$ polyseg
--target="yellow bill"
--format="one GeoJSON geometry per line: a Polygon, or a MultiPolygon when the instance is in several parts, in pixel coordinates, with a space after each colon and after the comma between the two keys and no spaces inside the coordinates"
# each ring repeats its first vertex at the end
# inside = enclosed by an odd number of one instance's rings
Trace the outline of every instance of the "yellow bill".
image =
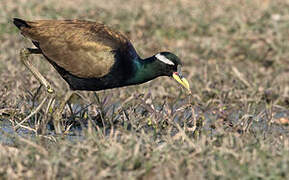
{"type": "Polygon", "coordinates": [[[186,89],[190,92],[188,93],[191,93],[190,86],[188,82],[184,77],[180,77],[177,73],[173,73],[173,78],[179,83],[186,89]]]}

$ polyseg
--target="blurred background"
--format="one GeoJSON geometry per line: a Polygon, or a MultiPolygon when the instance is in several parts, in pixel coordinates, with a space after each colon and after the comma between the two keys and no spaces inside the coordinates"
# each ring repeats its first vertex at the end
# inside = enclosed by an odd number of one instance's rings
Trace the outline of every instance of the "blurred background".
{"type": "MultiPolygon", "coordinates": [[[[127,0],[123,1],[115,0],[104,1],[100,0],[12,0],[8,1],[0,0],[0,121],[6,119],[12,122],[27,116],[31,111],[43,98],[44,90],[34,97],[39,86],[38,82],[20,61],[19,50],[24,47],[32,47],[31,42],[22,36],[12,22],[13,16],[27,20],[50,19],[81,19],[102,22],[128,36],[141,57],[148,57],[160,51],[171,51],[180,57],[184,65],[184,74],[191,85],[192,94],[190,98],[171,78],[163,77],[141,85],[97,92],[99,99],[91,92],[80,92],[84,99],[76,103],[90,106],[84,110],[88,114],[86,118],[97,122],[101,113],[101,119],[106,120],[108,129],[113,127],[122,132],[119,144],[115,145],[114,139],[101,139],[104,147],[114,146],[115,152],[124,152],[110,159],[105,156],[99,159],[92,159],[89,155],[69,154],[75,159],[82,157],[87,166],[93,168],[74,172],[76,177],[85,174],[87,178],[99,175],[103,177],[135,177],[149,178],[181,177],[209,178],[220,177],[237,178],[241,176],[252,178],[262,177],[265,171],[274,178],[287,178],[288,168],[289,76],[289,0],[236,0],[232,1],[222,0],[127,0]],[[126,152],[139,148],[139,140],[134,137],[142,137],[144,149],[136,149],[137,160],[128,161],[136,164],[129,173],[112,165],[118,159],[121,167],[131,169],[131,164],[124,164],[120,159],[127,156],[126,152]],[[100,166],[108,171],[102,171],[93,165],[103,161],[108,164],[100,166]],[[136,142],[131,147],[122,142],[136,142]],[[179,146],[166,146],[171,141],[179,146]],[[256,153],[264,149],[264,156],[256,153]],[[198,174],[193,173],[192,169],[198,170],[198,174]],[[128,130],[123,121],[128,122],[128,130]],[[157,155],[153,151],[147,149],[156,149],[157,155]],[[146,162],[147,167],[140,165],[146,162]],[[160,141],[166,145],[160,146],[160,141]],[[190,153],[197,152],[198,156],[190,153]],[[154,139],[153,143],[147,139],[154,139]]],[[[43,57],[35,55],[31,57],[32,61],[57,90],[57,95],[62,96],[68,88],[66,84],[43,57]]],[[[62,172],[72,170],[67,166],[71,160],[67,157],[61,157],[57,150],[52,148],[54,155],[64,163],[64,167],[57,166],[62,172]]],[[[0,172],[5,172],[10,166],[11,160],[6,159],[2,169],[0,172]]],[[[64,113],[64,119],[71,123],[70,112],[68,107],[64,113]]],[[[91,148],[96,148],[93,139],[84,142],[91,148]]],[[[53,163],[47,158],[48,163],[38,167],[52,167],[53,163]]],[[[60,172],[55,170],[55,177],[64,177],[60,172]]],[[[73,168],[83,167],[81,163],[74,163],[73,168]]],[[[24,157],[13,155],[15,162],[24,157]]],[[[65,145],[62,152],[69,151],[70,147],[65,145]]],[[[34,123],[27,125],[37,131],[34,123]]],[[[27,154],[40,151],[36,149],[32,151],[28,149],[27,154]]],[[[32,168],[32,178],[38,171],[32,168]]],[[[111,153],[100,149],[96,152],[111,153]]],[[[85,119],[83,114],[79,119],[85,119]]],[[[81,146],[76,146],[80,152],[81,146]]]]}

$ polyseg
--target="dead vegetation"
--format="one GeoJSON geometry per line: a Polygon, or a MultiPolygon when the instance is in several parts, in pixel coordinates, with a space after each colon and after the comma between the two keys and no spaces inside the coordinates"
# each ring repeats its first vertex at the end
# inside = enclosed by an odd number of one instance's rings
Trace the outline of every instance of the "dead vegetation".
{"type": "MultiPolygon", "coordinates": [[[[177,179],[258,179],[288,179],[289,154],[288,147],[288,123],[283,123],[289,116],[289,20],[289,2],[280,0],[227,1],[223,0],[209,1],[200,0],[162,1],[129,0],[124,3],[114,0],[105,2],[96,0],[50,1],[18,0],[16,1],[3,1],[0,7],[0,132],[0,177],[8,179],[30,178],[37,179],[56,179],[60,178],[75,179],[177,179]],[[61,136],[53,136],[53,125],[49,122],[55,109],[47,109],[47,101],[37,113],[34,108],[45,99],[45,91],[39,88],[39,84],[19,61],[19,50],[24,47],[32,47],[31,43],[20,36],[10,20],[14,17],[20,17],[24,19],[77,19],[100,20],[127,34],[141,55],[148,56],[159,51],[169,50],[179,55],[184,63],[185,73],[192,87],[192,97],[188,97],[175,83],[167,78],[160,78],[142,85],[98,92],[81,92],[71,100],[63,115],[63,128],[68,134],[61,136]],[[30,117],[25,119],[31,112],[36,112],[30,117]]],[[[58,91],[58,96],[62,96],[67,88],[64,82],[43,58],[34,55],[33,62],[58,91]]],[[[51,102],[56,108],[58,104],[57,99],[51,102]]]]}

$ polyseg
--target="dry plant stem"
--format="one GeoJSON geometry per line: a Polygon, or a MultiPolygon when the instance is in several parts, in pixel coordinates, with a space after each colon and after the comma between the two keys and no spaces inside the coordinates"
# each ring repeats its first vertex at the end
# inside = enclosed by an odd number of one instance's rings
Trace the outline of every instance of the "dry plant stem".
{"type": "Polygon", "coordinates": [[[48,96],[46,96],[34,111],[33,111],[23,120],[19,123],[16,123],[18,124],[14,127],[16,130],[20,127],[22,127],[22,124],[29,119],[34,115],[39,112],[43,105],[47,99],[48,96]]]}
{"type": "Polygon", "coordinates": [[[20,56],[21,60],[25,66],[29,69],[34,76],[40,83],[46,87],[48,93],[52,93],[55,91],[51,88],[52,86],[50,84],[41,74],[31,63],[29,60],[29,55],[32,54],[40,54],[41,52],[41,51],[37,49],[33,49],[25,48],[20,51],[20,56]]]}
{"type": "Polygon", "coordinates": [[[64,109],[66,104],[70,99],[71,97],[74,93],[74,91],[68,91],[62,99],[61,99],[59,107],[58,107],[54,113],[53,118],[53,122],[55,130],[56,133],[58,134],[62,134],[61,121],[62,117],[62,113],[64,109]]]}
{"type": "Polygon", "coordinates": [[[39,136],[39,131],[41,135],[42,134],[46,134],[46,128],[49,121],[49,117],[52,117],[50,116],[53,108],[53,103],[55,99],[55,97],[56,96],[48,94],[50,95],[46,96],[48,97],[47,101],[48,101],[46,109],[44,112],[44,114],[43,118],[39,121],[38,120],[38,124],[36,130],[38,131],[36,131],[39,136]]]}
{"type": "Polygon", "coordinates": [[[238,78],[240,78],[238,79],[248,87],[252,87],[252,85],[246,80],[244,75],[235,67],[232,67],[233,72],[234,72],[237,77],[238,78]]]}

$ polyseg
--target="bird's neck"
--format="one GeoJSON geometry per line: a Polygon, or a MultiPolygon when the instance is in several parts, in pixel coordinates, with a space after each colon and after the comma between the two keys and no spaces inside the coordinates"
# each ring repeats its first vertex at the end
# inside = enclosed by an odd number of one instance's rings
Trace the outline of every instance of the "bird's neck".
{"type": "Polygon", "coordinates": [[[151,80],[157,77],[162,75],[162,73],[160,70],[160,66],[157,62],[155,56],[150,57],[145,59],[141,59],[140,57],[135,58],[133,61],[133,65],[134,69],[133,75],[129,80],[128,78],[127,84],[138,84],[146,82],[151,80]]]}

